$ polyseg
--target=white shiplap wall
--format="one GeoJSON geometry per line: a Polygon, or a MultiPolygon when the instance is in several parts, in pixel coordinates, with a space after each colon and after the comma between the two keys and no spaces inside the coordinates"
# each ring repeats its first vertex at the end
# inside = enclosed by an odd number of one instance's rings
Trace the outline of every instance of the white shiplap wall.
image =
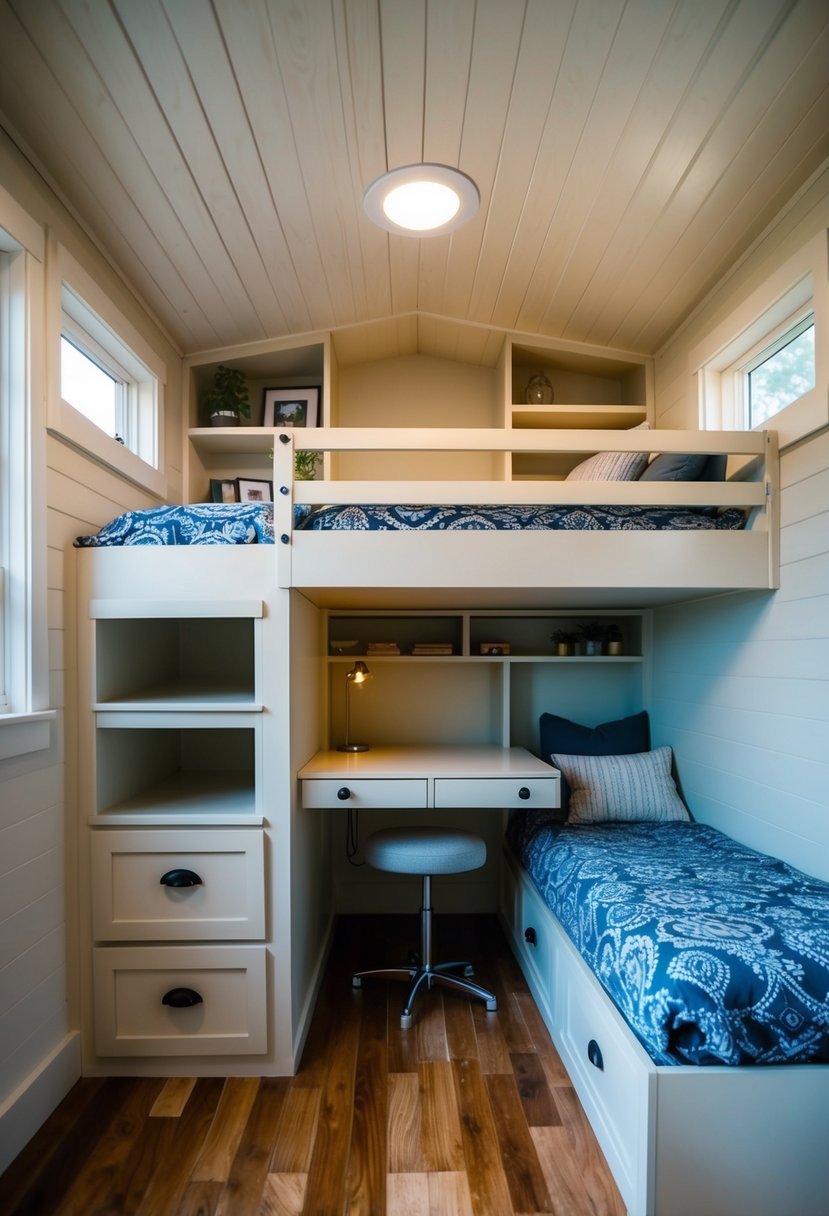
{"type": "MultiPolygon", "coordinates": [[[[148,495],[57,439],[49,436],[45,445],[45,494],[50,706],[58,711],[49,750],[0,762],[0,1171],[13,1159],[79,1073],[76,923],[77,817],[74,802],[76,736],[72,561],[71,543],[77,535],[92,532],[125,508],[153,505],[148,495]]],[[[110,269],[92,249],[60,205],[9,145],[0,139],[0,180],[34,219],[50,229],[109,292],[118,307],[168,361],[166,450],[180,466],[180,359],[110,269]]],[[[169,469],[171,495],[181,495],[181,468],[169,469]]]]}
{"type": "MultiPolygon", "coordinates": [[[[655,613],[652,717],[655,743],[673,745],[684,794],[694,816],[829,880],[829,432],[824,430],[781,453],[781,565],[779,590],[773,593],[741,594],[659,610],[655,613]]],[[[745,262],[707,300],[656,360],[657,426],[696,426],[696,404],[688,360],[689,352],[785,259],[829,223],[829,174],[822,175],[772,227],[745,262]]]]}

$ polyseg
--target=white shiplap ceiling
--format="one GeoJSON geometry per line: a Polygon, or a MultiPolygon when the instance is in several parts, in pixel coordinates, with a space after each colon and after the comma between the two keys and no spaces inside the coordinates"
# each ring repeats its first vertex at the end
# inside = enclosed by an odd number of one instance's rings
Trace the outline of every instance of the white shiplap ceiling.
{"type": "Polygon", "coordinates": [[[2,123],[96,238],[185,352],[418,312],[651,353],[829,155],[829,2],[818,0],[0,0],[0,111],[2,123]],[[361,209],[362,191],[386,168],[424,160],[456,165],[478,182],[483,205],[472,223],[454,235],[418,241],[374,229],[361,209]]]}

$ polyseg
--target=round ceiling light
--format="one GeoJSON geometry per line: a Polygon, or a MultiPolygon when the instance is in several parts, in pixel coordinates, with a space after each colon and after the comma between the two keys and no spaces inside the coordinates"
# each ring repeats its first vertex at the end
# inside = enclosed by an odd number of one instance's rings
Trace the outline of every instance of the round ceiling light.
{"type": "Polygon", "coordinates": [[[364,197],[364,208],[370,219],[380,227],[397,234],[419,237],[437,236],[453,231],[473,217],[479,207],[479,193],[473,181],[455,168],[435,164],[416,164],[391,170],[369,186],[364,197]]]}

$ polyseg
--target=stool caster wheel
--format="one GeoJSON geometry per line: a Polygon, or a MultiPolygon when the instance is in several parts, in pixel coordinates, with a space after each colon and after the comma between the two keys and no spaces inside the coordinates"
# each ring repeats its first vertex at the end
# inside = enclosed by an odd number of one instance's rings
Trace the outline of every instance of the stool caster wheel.
{"type": "Polygon", "coordinates": [[[357,976],[352,976],[352,988],[357,989],[362,989],[362,981],[361,977],[357,976]]]}
{"type": "Polygon", "coordinates": [[[401,1014],[400,1023],[401,1029],[406,1030],[410,1029],[412,1025],[412,1016],[411,1012],[401,1014]]]}
{"type": "Polygon", "coordinates": [[[467,964],[463,971],[463,977],[470,978],[474,977],[475,973],[473,966],[471,964],[467,964]]]}

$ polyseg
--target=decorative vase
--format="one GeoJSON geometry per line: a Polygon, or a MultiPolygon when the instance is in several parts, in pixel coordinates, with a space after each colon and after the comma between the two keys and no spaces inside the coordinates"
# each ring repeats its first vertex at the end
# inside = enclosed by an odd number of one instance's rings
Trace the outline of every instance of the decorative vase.
{"type": "Polygon", "coordinates": [[[584,640],[584,650],[585,656],[600,656],[602,653],[602,642],[599,640],[584,640]]]}
{"type": "Polygon", "coordinates": [[[607,654],[610,656],[620,656],[623,652],[623,643],[620,641],[607,641],[607,654]]]}
{"type": "Polygon", "coordinates": [[[546,376],[538,374],[530,378],[525,391],[525,400],[526,404],[540,405],[554,403],[554,390],[550,381],[546,376]]]}

